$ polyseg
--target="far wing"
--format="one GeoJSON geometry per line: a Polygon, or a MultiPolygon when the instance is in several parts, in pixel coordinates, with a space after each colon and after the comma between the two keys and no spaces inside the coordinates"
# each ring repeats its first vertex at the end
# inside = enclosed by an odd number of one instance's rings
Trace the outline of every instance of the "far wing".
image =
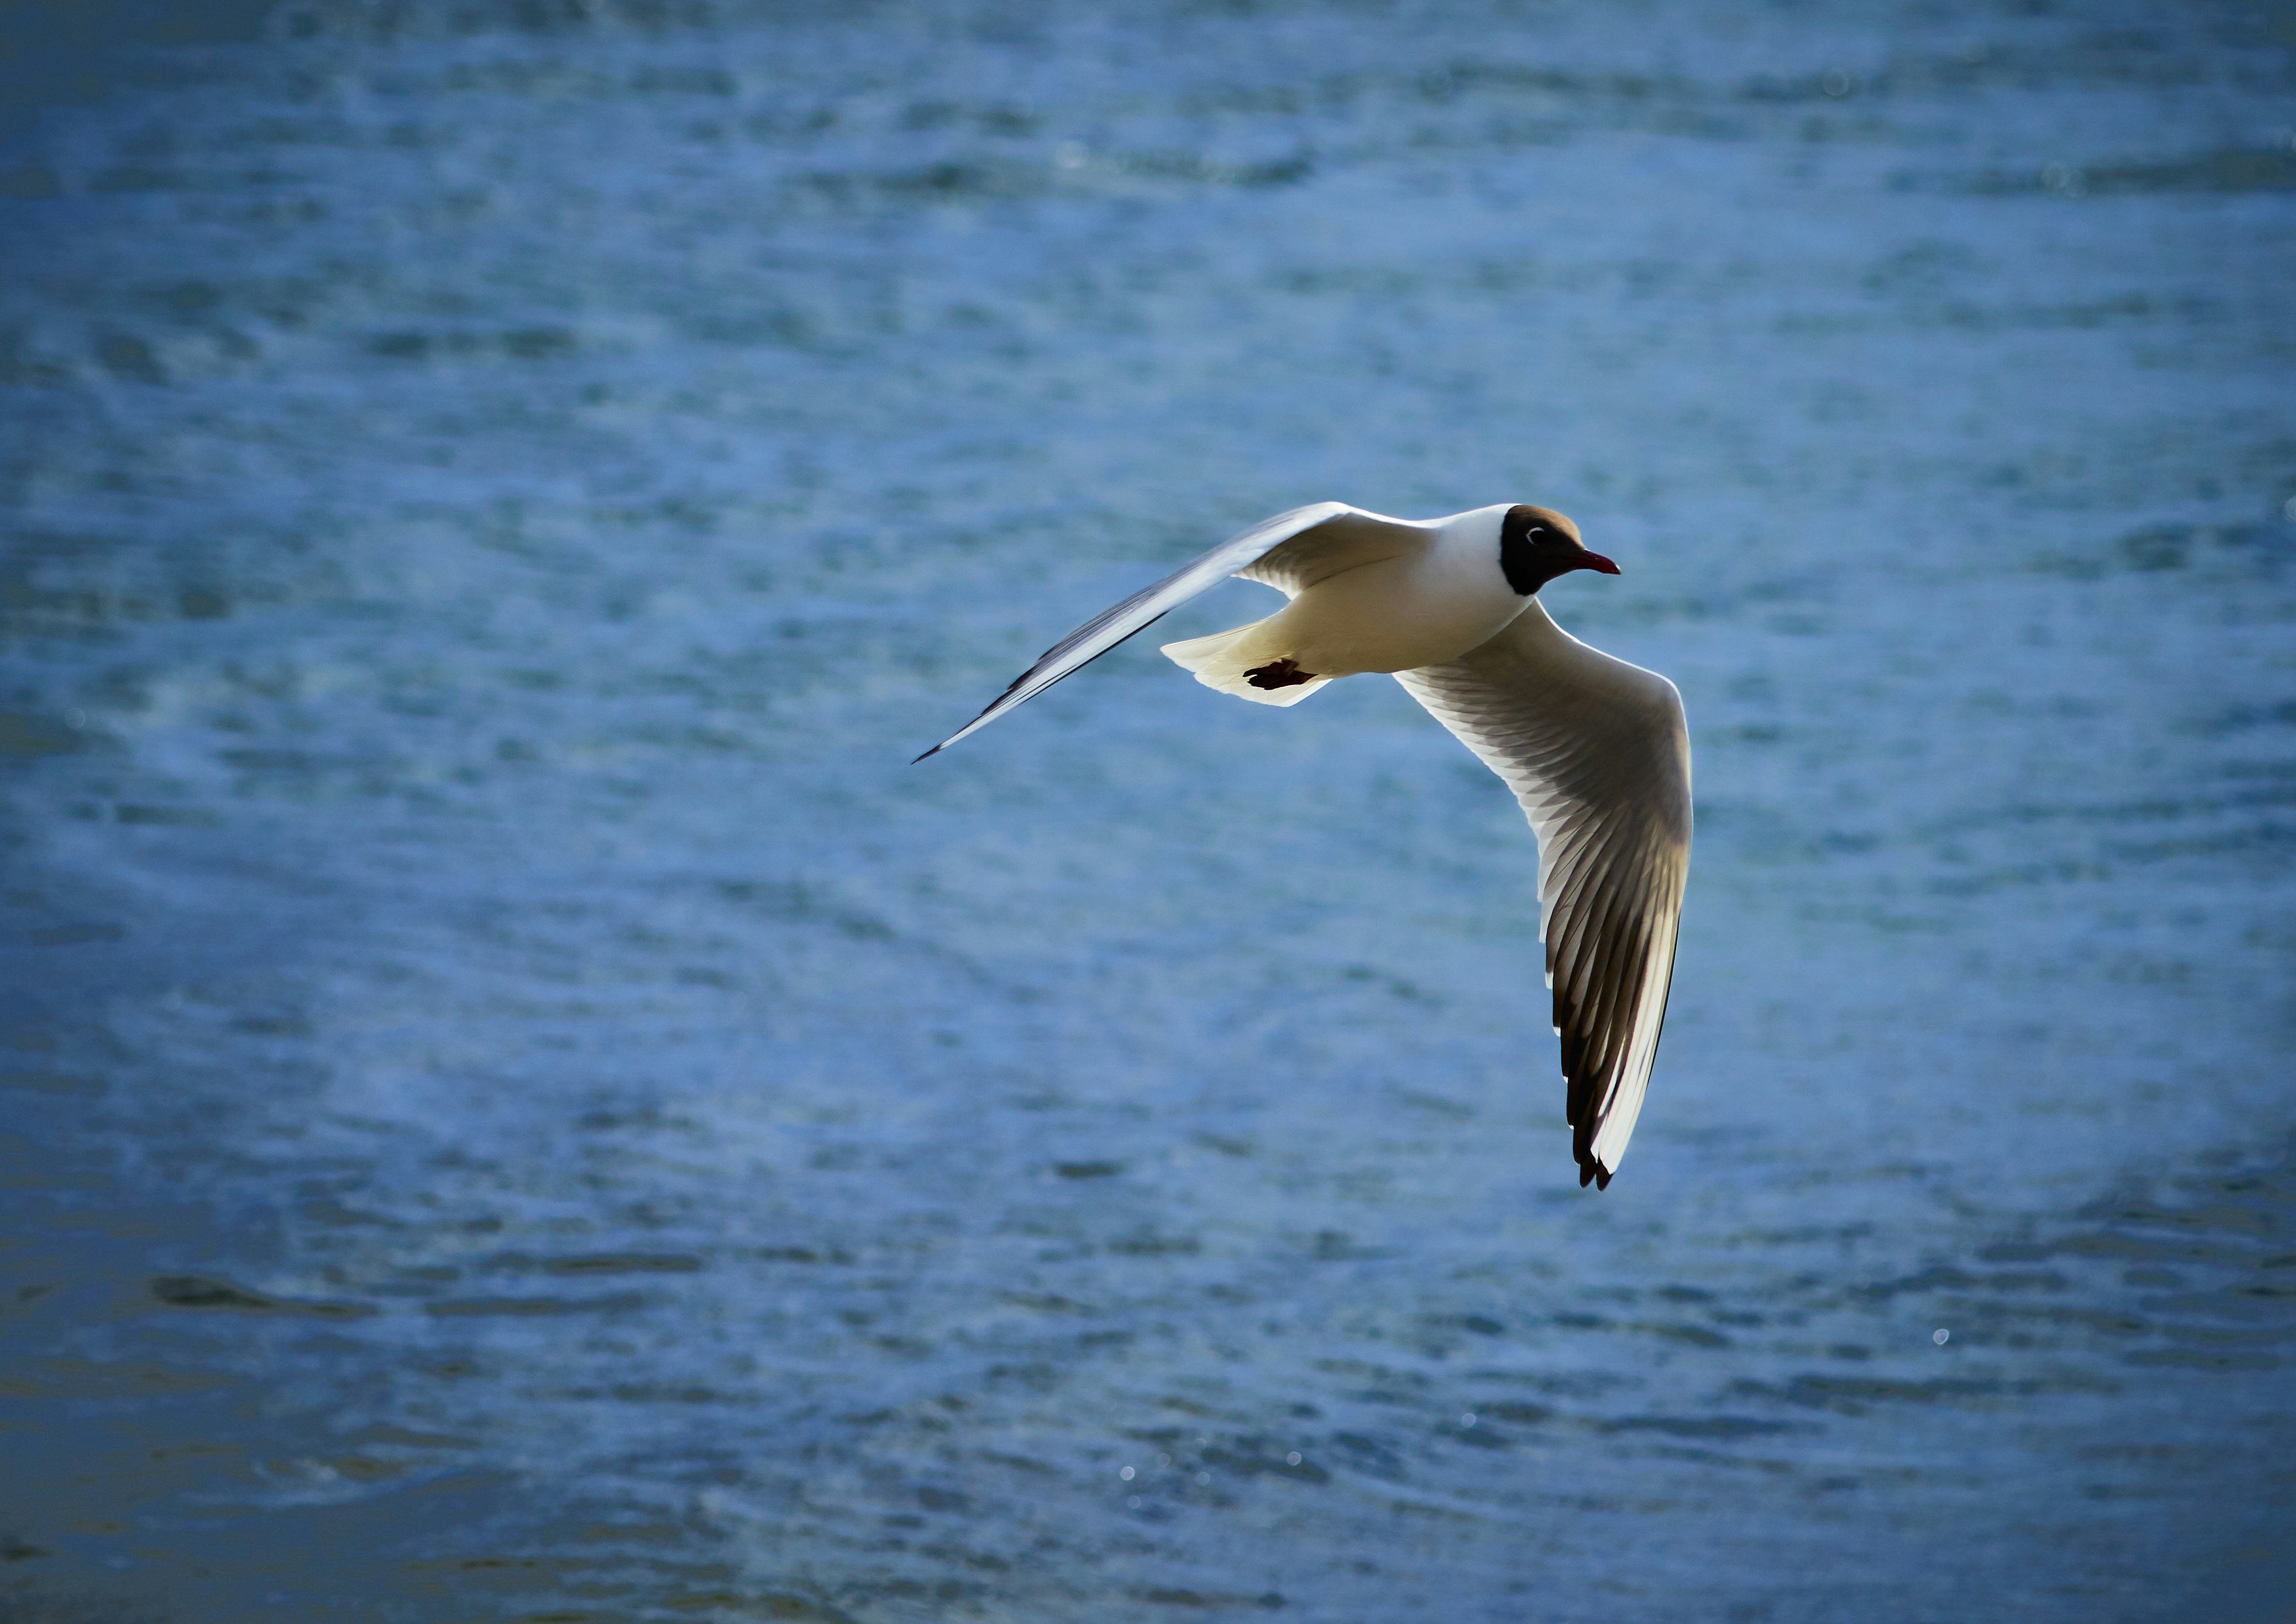
{"type": "Polygon", "coordinates": [[[1301,507],[1259,522],[1088,621],[1048,651],[970,724],[915,759],[922,760],[1013,709],[1128,639],[1168,612],[1234,573],[1281,587],[1291,595],[1341,570],[1399,554],[1432,538],[1439,526],[1384,517],[1328,501],[1301,507]]]}
{"type": "Polygon", "coordinates": [[[1507,783],[1526,811],[1539,845],[1541,923],[1580,1182],[1605,1187],[1621,1161],[1644,1098],[1663,1024],[1692,835],[1689,738],[1679,694],[1666,678],[1598,652],[1562,632],[1536,600],[1505,630],[1455,661],[1397,674],[1406,689],[1507,783]]]}

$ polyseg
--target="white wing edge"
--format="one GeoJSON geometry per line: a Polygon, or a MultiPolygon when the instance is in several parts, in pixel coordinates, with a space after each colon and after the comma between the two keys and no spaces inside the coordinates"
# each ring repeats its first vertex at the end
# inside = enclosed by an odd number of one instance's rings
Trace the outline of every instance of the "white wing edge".
{"type": "Polygon", "coordinates": [[[1424,534],[1433,532],[1434,525],[1388,518],[1333,501],[1303,505],[1259,522],[1181,567],[1173,573],[1102,612],[1054,644],[969,724],[915,759],[918,762],[939,752],[1122,644],[1166,614],[1229,576],[1242,571],[1283,544],[1335,518],[1349,514],[1381,524],[1424,534]]]}
{"type": "Polygon", "coordinates": [[[1668,1002],[1691,840],[1688,738],[1678,692],[1665,677],[1593,649],[1560,629],[1536,601],[1507,629],[1455,662],[1398,675],[1406,689],[1514,791],[1538,841],[1540,862],[1540,923],[1556,1030],[1562,1043],[1580,1180],[1605,1185],[1621,1161],[1648,1087],[1668,1002]]]}

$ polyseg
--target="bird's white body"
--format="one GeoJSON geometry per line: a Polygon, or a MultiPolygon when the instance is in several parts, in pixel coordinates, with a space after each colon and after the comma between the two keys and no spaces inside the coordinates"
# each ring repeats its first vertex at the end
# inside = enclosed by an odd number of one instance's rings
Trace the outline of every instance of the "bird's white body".
{"type": "Polygon", "coordinates": [[[1519,615],[1530,600],[1510,586],[1500,566],[1500,528],[1507,506],[1502,504],[1431,522],[1425,544],[1350,565],[1296,589],[1291,603],[1266,619],[1227,632],[1166,645],[1161,651],[1209,685],[1257,702],[1288,707],[1337,677],[1368,673],[1392,673],[1448,661],[1487,641],[1519,615]],[[1313,680],[1274,688],[1254,686],[1244,673],[1289,660],[1313,680]]]}
{"type": "Polygon", "coordinates": [[[1345,675],[1388,672],[1513,790],[1538,841],[1541,928],[1580,1180],[1607,1185],[1638,1120],[1663,1022],[1692,835],[1689,742],[1680,696],[1666,678],[1598,652],[1561,630],[1536,599],[1541,585],[1575,569],[1619,572],[1609,560],[1586,551],[1568,518],[1529,504],[1495,505],[1432,521],[1403,521],[1326,502],[1266,520],[1095,618],[1060,642],[940,750],[1029,699],[1231,573],[1281,588],[1292,601],[1277,613],[1242,627],[1166,645],[1163,652],[1210,686],[1261,703],[1290,706],[1345,675]]]}

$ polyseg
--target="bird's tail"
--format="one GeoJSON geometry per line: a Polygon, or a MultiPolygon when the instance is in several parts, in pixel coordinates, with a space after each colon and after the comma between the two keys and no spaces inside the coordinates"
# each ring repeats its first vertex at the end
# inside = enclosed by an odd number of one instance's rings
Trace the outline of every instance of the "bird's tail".
{"type": "Polygon", "coordinates": [[[1292,706],[1334,678],[1301,670],[1275,645],[1280,639],[1264,635],[1276,616],[1222,633],[1162,645],[1160,652],[1195,675],[1198,681],[1218,691],[1261,704],[1292,706]]]}

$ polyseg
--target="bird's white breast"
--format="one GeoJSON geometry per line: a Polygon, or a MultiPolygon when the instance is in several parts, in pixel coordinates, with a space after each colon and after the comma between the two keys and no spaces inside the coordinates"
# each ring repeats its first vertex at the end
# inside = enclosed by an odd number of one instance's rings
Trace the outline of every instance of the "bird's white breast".
{"type": "Polygon", "coordinates": [[[1398,671],[1447,661],[1486,641],[1513,620],[1529,601],[1508,585],[1500,564],[1499,529],[1504,505],[1465,513],[1448,521],[1432,545],[1406,554],[1345,571],[1307,588],[1278,619],[1303,668],[1328,675],[1398,671]]]}

